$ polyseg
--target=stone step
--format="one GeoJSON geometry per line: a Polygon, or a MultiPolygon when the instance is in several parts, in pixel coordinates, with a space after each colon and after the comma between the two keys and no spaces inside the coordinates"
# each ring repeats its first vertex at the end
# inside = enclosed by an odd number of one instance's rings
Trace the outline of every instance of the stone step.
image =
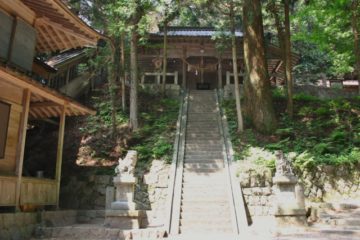
{"type": "MultiPolygon", "coordinates": [[[[184,159],[184,163],[187,164],[187,163],[191,164],[213,164],[214,166],[223,164],[222,165],[223,167],[224,162],[223,158],[216,158],[210,159],[212,158],[199,158],[197,159],[185,157],[184,159]]],[[[205,166],[207,165],[203,165],[205,166]]]]}
{"type": "Polygon", "coordinates": [[[189,151],[187,150],[194,151],[213,151],[211,150],[221,151],[222,153],[223,147],[220,145],[216,145],[218,146],[195,146],[197,147],[193,146],[185,146],[185,151],[189,151]]]}
{"type": "Polygon", "coordinates": [[[232,233],[233,231],[231,223],[229,226],[215,226],[203,224],[199,223],[195,225],[196,224],[189,225],[185,223],[181,223],[183,224],[180,228],[180,232],[183,234],[192,233],[190,234],[199,233],[204,233],[208,234],[213,232],[218,233],[232,233]]]}
{"type": "Polygon", "coordinates": [[[221,189],[217,191],[212,191],[210,192],[206,190],[207,191],[200,191],[200,189],[196,191],[192,191],[191,189],[187,188],[182,188],[182,198],[184,199],[187,197],[193,198],[191,197],[196,197],[203,198],[201,197],[213,198],[228,197],[227,190],[225,189],[221,189]]]}
{"type": "Polygon", "coordinates": [[[186,134],[185,139],[186,141],[191,140],[197,140],[201,141],[206,140],[211,140],[218,139],[216,140],[222,139],[221,134],[219,133],[215,133],[209,134],[205,133],[200,135],[201,134],[197,134],[191,133],[190,134],[186,134]]]}
{"type": "Polygon", "coordinates": [[[189,218],[181,216],[180,222],[180,226],[212,226],[218,228],[227,228],[227,226],[230,226],[231,228],[231,222],[230,215],[228,216],[220,216],[212,218],[207,217],[201,218],[197,218],[191,217],[189,218]]]}
{"type": "Polygon", "coordinates": [[[219,173],[224,171],[224,168],[220,168],[204,169],[206,168],[202,169],[192,169],[184,168],[184,171],[196,173],[196,174],[211,175],[213,173],[219,173]]]}
{"type": "Polygon", "coordinates": [[[219,141],[218,143],[202,143],[204,142],[196,143],[191,143],[187,144],[187,143],[185,144],[186,148],[194,148],[205,147],[210,148],[215,147],[217,148],[212,150],[218,150],[218,149],[222,150],[222,142],[219,141]]]}
{"type": "Polygon", "coordinates": [[[226,202],[228,201],[228,197],[223,195],[214,196],[202,195],[184,194],[182,198],[183,203],[184,205],[188,202],[201,202],[204,204],[205,204],[210,201],[213,202],[226,202]]]}
{"type": "Polygon", "coordinates": [[[222,153],[222,148],[221,150],[217,150],[203,151],[197,151],[189,150],[185,151],[185,154],[190,155],[200,155],[204,154],[204,155],[208,154],[210,155],[222,153]]]}
{"type": "Polygon", "coordinates": [[[50,227],[42,228],[44,235],[37,239],[68,240],[111,240],[115,239],[120,240],[130,239],[134,240],[147,239],[162,239],[165,235],[165,230],[161,228],[138,229],[124,230],[117,229],[113,228],[106,228],[100,225],[83,225],[85,226],[77,225],[62,227],[50,227]]]}
{"type": "Polygon", "coordinates": [[[224,163],[185,163],[184,166],[187,169],[218,169],[223,169],[224,167],[224,163]]]}
{"type": "Polygon", "coordinates": [[[199,153],[199,154],[192,152],[191,154],[187,153],[185,153],[184,158],[186,160],[194,161],[199,160],[222,160],[224,159],[223,152],[224,151],[220,150],[215,153],[215,152],[212,154],[203,154],[199,153]]]}
{"type": "Polygon", "coordinates": [[[222,145],[223,143],[224,142],[219,139],[206,140],[201,141],[197,139],[190,139],[186,141],[186,145],[191,145],[189,146],[194,145],[222,145]]]}

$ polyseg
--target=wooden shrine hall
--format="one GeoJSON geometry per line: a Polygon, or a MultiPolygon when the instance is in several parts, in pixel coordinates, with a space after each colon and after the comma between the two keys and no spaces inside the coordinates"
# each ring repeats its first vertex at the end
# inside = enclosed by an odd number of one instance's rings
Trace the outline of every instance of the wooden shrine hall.
{"type": "Polygon", "coordinates": [[[84,22],[71,12],[67,5],[59,0],[0,0],[0,127],[0,207],[15,207],[23,210],[28,206],[42,206],[46,205],[59,206],[59,195],[65,123],[66,117],[95,114],[94,111],[59,93],[43,85],[41,81],[37,81],[37,64],[35,60],[36,54],[63,51],[80,47],[96,47],[98,42],[103,36],[88,26],[84,22]],[[57,121],[59,126],[58,141],[53,143],[57,148],[57,154],[55,159],[47,159],[56,167],[54,172],[47,175],[55,177],[50,179],[42,176],[23,176],[24,156],[27,131],[33,120],[46,120],[57,121]]]}
{"type": "MultiPolygon", "coordinates": [[[[195,89],[199,88],[208,89],[223,88],[227,85],[229,86],[233,84],[233,79],[232,54],[230,45],[222,51],[218,51],[216,47],[216,41],[212,39],[217,33],[213,28],[181,27],[169,27],[168,32],[168,48],[167,77],[166,84],[172,84],[179,85],[184,89],[195,89]]],[[[149,44],[139,51],[139,64],[142,71],[142,84],[158,84],[161,82],[163,47],[164,32],[152,33],[149,38],[149,44]]],[[[283,79],[284,65],[281,59],[281,50],[273,44],[267,43],[266,47],[268,70],[272,84],[283,84],[283,79]]],[[[242,38],[243,33],[237,30],[236,34],[238,46],[238,63],[240,75],[240,83],[242,82],[244,73],[242,38]]],[[[297,62],[298,56],[293,53],[293,63],[297,62]]]]}

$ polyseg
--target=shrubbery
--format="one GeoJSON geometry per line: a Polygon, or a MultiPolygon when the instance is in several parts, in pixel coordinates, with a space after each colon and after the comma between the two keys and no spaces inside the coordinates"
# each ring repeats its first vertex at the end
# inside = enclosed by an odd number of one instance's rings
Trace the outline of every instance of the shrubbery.
{"type": "MultiPolygon", "coordinates": [[[[321,164],[336,165],[352,165],[360,163],[360,98],[348,99],[340,99],[325,101],[304,94],[294,95],[295,111],[294,118],[290,119],[281,108],[275,108],[279,117],[279,129],[271,135],[263,135],[253,130],[248,123],[246,131],[240,135],[236,133],[236,119],[234,101],[224,101],[223,106],[227,115],[232,139],[235,148],[237,159],[249,159],[248,149],[254,152],[253,148],[257,148],[257,154],[250,156],[256,162],[274,169],[274,159],[270,154],[275,150],[281,150],[288,154],[295,168],[300,170],[309,169],[321,164]]],[[[274,96],[276,106],[286,105],[286,99],[276,90],[274,96]]]]}

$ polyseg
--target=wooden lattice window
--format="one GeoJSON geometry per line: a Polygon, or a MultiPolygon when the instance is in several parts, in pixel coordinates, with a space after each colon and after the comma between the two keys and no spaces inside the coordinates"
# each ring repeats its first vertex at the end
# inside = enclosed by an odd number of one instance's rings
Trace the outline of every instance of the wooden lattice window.
{"type": "Polygon", "coordinates": [[[9,121],[11,105],[0,101],[0,159],[2,159],[5,157],[5,153],[7,136],[9,121]]]}

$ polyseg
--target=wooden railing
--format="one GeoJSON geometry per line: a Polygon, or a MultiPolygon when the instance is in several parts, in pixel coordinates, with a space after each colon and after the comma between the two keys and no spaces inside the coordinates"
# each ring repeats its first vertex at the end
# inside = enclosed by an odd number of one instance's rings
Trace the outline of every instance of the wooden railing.
{"type": "MultiPolygon", "coordinates": [[[[56,205],[56,191],[57,185],[55,180],[47,179],[35,178],[31,178],[23,177],[21,182],[20,201],[20,205],[32,204],[33,205],[56,205]]],[[[0,206],[16,206],[16,190],[17,176],[0,176],[0,206]]]]}
{"type": "Polygon", "coordinates": [[[20,201],[20,205],[26,204],[43,205],[56,205],[56,191],[57,185],[55,180],[48,179],[32,178],[22,178],[21,189],[20,201]]]}
{"type": "Polygon", "coordinates": [[[0,206],[15,206],[16,198],[16,186],[17,178],[15,177],[8,177],[0,176],[0,206]]]}

